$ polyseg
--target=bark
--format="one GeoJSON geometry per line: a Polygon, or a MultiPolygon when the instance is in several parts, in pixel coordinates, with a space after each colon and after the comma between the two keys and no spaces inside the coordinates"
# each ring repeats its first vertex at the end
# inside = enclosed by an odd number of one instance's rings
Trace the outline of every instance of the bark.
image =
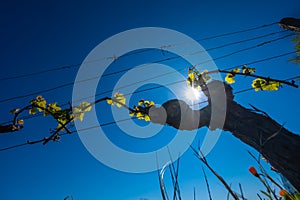
{"type": "MultiPolygon", "coordinates": [[[[206,86],[211,87],[209,92],[204,90],[204,93],[208,96],[209,104],[205,107],[199,110],[192,110],[184,101],[178,100],[171,100],[163,104],[162,107],[150,110],[149,114],[153,123],[167,124],[177,129],[190,130],[200,128],[205,126],[214,129],[218,128],[232,133],[232,134],[243,142],[254,148],[264,156],[270,163],[274,167],[288,179],[299,192],[300,190],[300,136],[296,134],[292,133],[269,117],[266,113],[262,112],[255,108],[251,109],[245,108],[234,101],[231,87],[219,81],[213,81],[206,86]],[[224,124],[219,126],[211,126],[212,116],[212,93],[217,94],[214,98],[218,98],[218,94],[224,93],[224,87],[226,92],[226,108],[225,115],[226,115],[224,124]],[[222,90],[222,85],[224,86],[222,90]]],[[[222,113],[224,109],[223,107],[214,106],[222,113]]]]}
{"type": "Polygon", "coordinates": [[[23,127],[24,126],[11,125],[1,126],[0,124],[0,133],[6,133],[18,131],[22,129],[23,127]]]}
{"type": "Polygon", "coordinates": [[[281,19],[281,21],[279,23],[281,27],[286,29],[289,30],[297,32],[300,32],[300,19],[293,18],[289,17],[281,19]]]}

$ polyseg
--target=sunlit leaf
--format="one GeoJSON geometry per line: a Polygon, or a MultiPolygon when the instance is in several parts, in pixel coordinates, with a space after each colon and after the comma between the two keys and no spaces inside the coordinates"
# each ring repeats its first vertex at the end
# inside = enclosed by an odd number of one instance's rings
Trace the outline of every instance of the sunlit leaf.
{"type": "Polygon", "coordinates": [[[225,80],[228,84],[232,84],[235,83],[234,76],[233,74],[229,73],[228,73],[225,78],[225,80]]]}
{"type": "Polygon", "coordinates": [[[252,86],[255,90],[256,91],[262,90],[273,91],[278,90],[281,85],[282,87],[282,83],[274,81],[270,81],[265,79],[258,78],[254,80],[253,79],[252,86]]]}
{"type": "Polygon", "coordinates": [[[241,69],[240,68],[236,68],[231,71],[234,73],[239,73],[241,69]]]}
{"type": "Polygon", "coordinates": [[[108,99],[106,100],[108,104],[112,105],[113,103],[112,99],[108,99]]]}
{"type": "Polygon", "coordinates": [[[64,126],[62,124],[58,124],[56,128],[56,130],[64,131],[63,130],[65,129],[60,127],[64,126]]]}
{"type": "Polygon", "coordinates": [[[139,108],[138,107],[134,105],[134,109],[135,111],[139,111],[139,108]]]}
{"type": "Polygon", "coordinates": [[[23,125],[24,124],[24,120],[23,119],[19,119],[18,121],[18,125],[19,124],[23,125]]]}
{"type": "Polygon", "coordinates": [[[37,108],[39,112],[43,112],[46,108],[46,100],[41,96],[37,96],[34,100],[30,101],[31,104],[37,107],[37,108]]]}
{"type": "Polygon", "coordinates": [[[199,85],[201,90],[201,85],[203,85],[211,79],[210,75],[209,77],[208,74],[208,70],[203,70],[200,74],[200,71],[198,70],[196,70],[195,65],[193,68],[189,68],[188,72],[188,76],[186,80],[189,87],[199,88],[199,85]]]}
{"type": "Polygon", "coordinates": [[[60,124],[65,124],[69,121],[66,119],[61,118],[57,120],[60,124]]]}
{"type": "Polygon", "coordinates": [[[135,106],[134,104],[133,109],[135,111],[130,111],[129,115],[132,116],[136,116],[137,118],[137,119],[141,120],[150,121],[150,117],[147,113],[151,107],[155,105],[156,104],[152,101],[150,101],[142,99],[138,102],[138,106],[135,106]]]}
{"type": "Polygon", "coordinates": [[[140,112],[137,112],[136,115],[137,118],[140,119],[144,119],[144,114],[140,112]]]}
{"type": "Polygon", "coordinates": [[[156,105],[155,104],[153,101],[149,101],[149,107],[152,106],[156,105]]]}
{"type": "Polygon", "coordinates": [[[37,110],[36,107],[32,107],[29,111],[29,114],[33,114],[32,115],[36,114],[37,110]]]}
{"type": "Polygon", "coordinates": [[[115,101],[116,101],[122,104],[126,104],[126,99],[123,94],[119,93],[115,93],[114,97],[115,101]]]}
{"type": "Polygon", "coordinates": [[[256,69],[254,68],[248,68],[245,64],[242,68],[242,73],[245,74],[249,74],[257,72],[256,71],[256,69]]]}
{"type": "Polygon", "coordinates": [[[77,118],[81,121],[83,121],[84,115],[83,111],[82,113],[79,113],[77,118]]]}
{"type": "Polygon", "coordinates": [[[150,115],[145,115],[144,118],[145,121],[150,121],[151,120],[149,116],[150,115]]]}
{"type": "Polygon", "coordinates": [[[195,74],[193,73],[189,73],[188,76],[191,80],[191,81],[195,81],[195,74]]]}
{"type": "Polygon", "coordinates": [[[117,107],[121,107],[126,104],[126,99],[123,94],[119,93],[115,93],[113,98],[111,99],[107,99],[107,103],[113,106],[116,105],[117,107]]]}
{"type": "Polygon", "coordinates": [[[154,102],[152,101],[144,101],[144,106],[147,107],[145,108],[150,107],[154,105],[154,102]]]}
{"type": "Polygon", "coordinates": [[[61,110],[61,108],[56,104],[58,103],[51,103],[53,104],[48,104],[48,110],[52,113],[54,113],[61,110]]]}
{"type": "Polygon", "coordinates": [[[142,100],[138,101],[138,105],[141,106],[144,102],[143,98],[142,100]]]}
{"type": "Polygon", "coordinates": [[[135,115],[135,112],[130,111],[129,116],[132,117],[135,115]]]}
{"type": "Polygon", "coordinates": [[[91,104],[88,102],[81,102],[79,106],[80,109],[85,112],[89,112],[92,108],[91,104]]]}

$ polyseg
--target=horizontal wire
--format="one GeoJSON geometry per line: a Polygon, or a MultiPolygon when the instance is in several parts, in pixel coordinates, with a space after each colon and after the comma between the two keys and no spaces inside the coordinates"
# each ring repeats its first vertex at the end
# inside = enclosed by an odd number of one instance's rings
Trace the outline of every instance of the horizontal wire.
{"type": "MultiPolygon", "coordinates": [[[[127,118],[115,121],[109,122],[102,124],[85,128],[70,132],[71,133],[63,133],[58,135],[60,136],[69,135],[74,133],[78,133],[79,132],[93,129],[97,128],[114,124],[121,122],[126,121],[133,119],[138,119],[135,117],[130,117],[132,118],[127,118]]],[[[0,149],[0,151],[4,151],[6,150],[13,149],[24,146],[36,144],[44,142],[48,138],[45,138],[38,140],[30,142],[30,141],[25,142],[27,143],[23,143],[7,147],[3,148],[0,149]]],[[[234,94],[238,94],[243,93],[254,89],[252,88],[247,88],[249,89],[245,89],[232,93],[234,94]]],[[[197,105],[199,105],[208,102],[207,100],[200,102],[192,105],[192,106],[197,105]]],[[[296,77],[293,77],[285,79],[285,81],[292,80],[295,78],[299,78],[299,76],[294,76],[296,77]]]]}
{"type": "MultiPolygon", "coordinates": [[[[101,59],[97,59],[80,63],[70,65],[62,66],[50,69],[24,74],[14,76],[4,77],[0,78],[0,81],[17,79],[34,76],[43,74],[56,71],[74,68],[75,67],[77,67],[83,64],[89,64],[87,63],[97,62],[101,60],[110,59],[115,59],[115,56],[111,56],[113,57],[106,57],[101,59]]],[[[277,22],[272,23],[263,25],[238,31],[231,32],[208,37],[199,39],[196,39],[196,41],[203,41],[217,38],[226,36],[233,35],[259,29],[274,25],[275,24],[279,23],[277,22]]],[[[172,46],[186,44],[184,43],[181,43],[177,44],[168,44],[157,48],[159,49],[164,49],[172,46]]],[[[127,56],[145,52],[145,51],[154,50],[152,49],[145,49],[139,51],[128,53],[127,56]]]]}
{"type": "MultiPolygon", "coordinates": [[[[42,93],[47,93],[52,91],[55,90],[71,86],[74,84],[75,84],[92,80],[99,78],[99,76],[95,76],[97,77],[94,77],[77,81],[64,84],[50,88],[34,92],[27,94],[11,97],[5,99],[1,99],[0,102],[0,103],[7,102],[13,100],[19,99],[31,96],[38,95],[42,93]]],[[[287,37],[291,36],[293,34],[289,34],[278,38],[263,42],[253,46],[238,50],[222,56],[218,57],[214,59],[210,59],[206,61],[200,63],[198,64],[202,64],[216,60],[222,59],[233,55],[241,52],[246,51],[260,47],[265,45],[266,44],[270,44],[270,43],[278,41],[287,37]]],[[[182,57],[180,56],[175,56],[173,57],[172,57],[156,61],[142,65],[144,67],[149,65],[153,63],[158,63],[175,59],[182,57]]],[[[108,75],[105,74],[101,77],[111,76],[109,75],[114,75],[121,72],[127,71],[130,69],[125,69],[117,72],[106,74],[108,75]]],[[[187,56],[189,55],[193,55],[191,54],[187,54],[187,56]]]]}
{"type": "MultiPolygon", "coordinates": [[[[282,57],[295,53],[297,52],[295,51],[291,51],[293,52],[289,52],[282,54],[266,58],[261,59],[254,61],[248,62],[244,64],[238,65],[226,69],[224,70],[228,70],[240,67],[244,65],[251,65],[259,63],[268,61],[282,57]]],[[[104,94],[108,94],[113,92],[114,90],[108,90],[97,94],[94,96],[85,97],[74,101],[75,103],[78,102],[92,98],[104,95],[104,94]]],[[[115,90],[119,90],[125,88],[139,83],[157,78],[159,76],[155,76],[142,81],[134,82],[134,83],[123,86],[116,89],[115,90]]],[[[28,115],[21,118],[23,119],[29,119],[33,118],[38,117],[43,114],[38,114],[34,115],[28,115]]],[[[147,91],[153,89],[157,89],[162,87],[164,86],[156,86],[145,90],[147,91]]],[[[13,121],[11,120],[9,121],[1,123],[3,124],[3,125],[12,123],[13,121]]],[[[142,91],[137,90],[136,93],[142,92],[146,89],[140,90],[142,91]]],[[[62,107],[68,105],[68,103],[66,103],[61,105],[62,107]]],[[[166,73],[164,74],[160,74],[163,75],[167,75],[170,73],[166,73]]],[[[130,94],[125,94],[127,95],[134,94],[132,93],[128,93],[130,94]]],[[[178,83],[178,81],[173,83],[174,84],[178,83]]],[[[183,68],[181,70],[185,69],[187,68],[183,68]]],[[[298,78],[299,76],[295,77],[298,78]]]]}
{"type": "MultiPolygon", "coordinates": [[[[122,119],[117,121],[109,122],[99,125],[81,129],[67,133],[57,134],[60,136],[69,135],[77,132],[84,131],[97,128],[100,127],[106,126],[121,122],[130,120],[131,118],[125,118],[127,119],[122,119]]],[[[34,141],[30,141],[28,140],[27,142],[11,146],[3,148],[0,149],[0,151],[3,151],[20,147],[28,145],[39,144],[37,143],[42,143],[47,140],[47,138],[43,138],[43,139],[36,140],[34,141]]],[[[135,119],[136,117],[132,118],[135,119]]]]}

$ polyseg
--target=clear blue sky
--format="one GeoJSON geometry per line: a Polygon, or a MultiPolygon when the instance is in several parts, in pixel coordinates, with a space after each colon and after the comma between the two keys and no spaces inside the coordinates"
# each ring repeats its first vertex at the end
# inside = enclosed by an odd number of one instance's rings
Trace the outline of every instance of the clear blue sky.
{"type": "MultiPolygon", "coordinates": [[[[288,16],[300,18],[300,2],[295,0],[287,2],[277,1],[188,1],[92,1],[86,2],[60,1],[10,1],[2,4],[0,10],[1,78],[13,76],[81,63],[93,48],[110,36],[129,29],[143,27],[162,27],[175,30],[197,39],[272,23],[288,16]]],[[[58,143],[51,142],[45,146],[38,144],[0,152],[0,199],[7,200],[26,199],[35,200],[39,199],[50,200],[62,199],[71,194],[75,199],[111,199],[134,200],[145,198],[152,200],[160,199],[159,187],[157,173],[133,174],[116,171],[102,164],[89,154],[76,133],[65,137],[58,143]]],[[[229,132],[224,132],[214,149],[207,157],[213,167],[217,171],[237,190],[238,182],[242,184],[247,197],[253,200],[261,185],[248,172],[248,167],[255,164],[246,151],[253,150],[232,136],[229,132]]],[[[253,105],[265,111],[277,121],[284,124],[292,132],[299,133],[299,91],[286,86],[276,92],[263,92],[257,93],[253,91],[237,94],[236,101],[245,106],[253,105]]],[[[23,95],[74,81],[78,67],[71,68],[31,77],[1,81],[1,99],[23,95]]],[[[180,171],[180,184],[183,199],[191,199],[194,186],[199,199],[208,199],[200,163],[189,149],[182,157],[180,171]]],[[[219,68],[223,69],[292,51],[293,45],[288,37],[280,41],[222,59],[214,61],[219,68]]],[[[55,123],[48,118],[41,117],[25,120],[25,128],[20,132],[0,135],[0,148],[48,136],[50,128],[55,128],[55,123]]],[[[288,56],[253,65],[257,69],[257,73],[281,79],[293,77],[300,74],[300,69],[297,65],[287,62],[288,56]]],[[[155,138],[148,144],[140,138],[129,141],[115,125],[106,126],[112,134],[121,137],[111,137],[115,142],[125,148],[138,152],[153,148],[150,144],[163,144],[175,130],[169,127],[163,130],[166,135],[155,138]]],[[[274,25],[263,29],[201,42],[204,48],[208,49],[216,46],[281,30],[278,25],[274,25]]],[[[28,97],[0,103],[0,122],[11,120],[10,109],[25,106],[35,95],[28,97]]],[[[259,40],[227,47],[209,52],[213,59],[231,52],[282,36],[285,32],[259,40]]],[[[41,94],[50,102],[65,103],[72,100],[72,86],[64,88],[41,94]]],[[[151,90],[134,96],[136,101],[140,98],[151,99],[160,104],[172,97],[167,90],[151,90]]],[[[226,192],[217,179],[208,172],[208,177],[214,199],[224,199],[226,192]]],[[[233,87],[235,91],[248,88],[252,79],[239,78],[233,87]]],[[[107,79],[100,91],[111,90],[120,75],[107,79]]],[[[100,104],[96,107],[102,117],[110,107],[106,104],[100,104]]],[[[136,63],[126,57],[129,62],[112,70],[118,71],[136,63]]],[[[174,60],[167,63],[176,69],[182,68],[181,63],[174,60]]],[[[206,132],[204,127],[199,132],[193,145],[197,145],[197,140],[204,137],[200,134],[206,132]]],[[[112,122],[112,117],[108,114],[102,122],[112,122]]],[[[166,181],[171,177],[166,173],[166,181]]],[[[147,57],[148,61],[153,59],[147,57]]]]}

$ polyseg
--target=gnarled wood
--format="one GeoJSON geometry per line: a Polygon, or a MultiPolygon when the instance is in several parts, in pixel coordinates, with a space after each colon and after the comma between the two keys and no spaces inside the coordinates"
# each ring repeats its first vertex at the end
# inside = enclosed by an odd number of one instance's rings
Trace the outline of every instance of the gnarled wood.
{"type": "Polygon", "coordinates": [[[300,32],[300,19],[288,17],[281,19],[281,21],[279,23],[281,27],[286,29],[289,30],[297,32],[300,32]]]}
{"type": "MultiPolygon", "coordinates": [[[[245,108],[234,101],[231,87],[225,84],[227,105],[225,122],[223,126],[217,127],[210,127],[211,115],[211,104],[199,110],[192,110],[184,101],[178,100],[171,100],[163,104],[162,107],[153,109],[149,114],[153,123],[167,124],[177,129],[188,130],[198,129],[204,126],[208,127],[212,129],[218,128],[231,133],[245,143],[256,149],[259,152],[267,159],[269,160],[270,164],[286,177],[294,186],[300,192],[300,136],[296,134],[292,133],[269,117],[268,115],[258,110],[245,108]]],[[[225,92],[220,90],[218,86],[223,83],[219,81],[212,81],[208,85],[214,85],[216,89],[211,88],[208,93],[206,89],[205,94],[210,98],[209,92],[212,93],[225,92]]]]}

